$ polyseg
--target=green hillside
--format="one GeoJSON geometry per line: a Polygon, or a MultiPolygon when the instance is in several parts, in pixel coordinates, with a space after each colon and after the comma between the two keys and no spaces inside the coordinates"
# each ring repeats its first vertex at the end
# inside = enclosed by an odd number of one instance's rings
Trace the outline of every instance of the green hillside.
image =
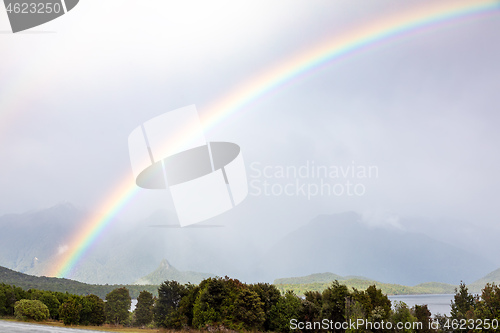
{"type": "Polygon", "coordinates": [[[458,286],[453,285],[444,283],[436,282],[429,282],[425,283],[422,283],[415,286],[409,288],[414,288],[415,292],[416,291],[422,290],[426,292],[418,292],[416,293],[425,294],[454,294],[455,290],[458,286]]]}
{"type": "Polygon", "coordinates": [[[321,283],[327,283],[331,282],[335,280],[341,281],[350,279],[369,280],[368,278],[357,276],[348,276],[344,277],[333,273],[328,272],[326,273],[319,273],[313,274],[306,276],[300,277],[282,278],[274,280],[274,284],[298,284],[321,283]]]}
{"type": "Polygon", "coordinates": [[[489,283],[500,284],[500,268],[496,270],[477,280],[469,285],[468,286],[470,292],[479,293],[484,287],[487,283],[489,283]]]}
{"type": "Polygon", "coordinates": [[[190,283],[195,284],[199,284],[203,280],[210,277],[214,277],[215,276],[207,273],[202,273],[187,271],[178,271],[175,267],[171,266],[169,262],[165,259],[163,259],[159,267],[153,272],[146,276],[141,278],[134,283],[136,285],[159,285],[163,282],[167,280],[174,280],[182,284],[190,283]]]}
{"type": "Polygon", "coordinates": [[[97,285],[87,284],[72,280],[63,278],[39,277],[29,275],[11,270],[0,266],[0,282],[9,285],[14,285],[25,290],[33,289],[62,292],[68,292],[72,294],[82,295],[93,294],[103,298],[110,292],[116,288],[125,287],[128,289],[132,298],[137,298],[141,291],[146,290],[156,295],[157,293],[158,285],[97,285]]]}
{"type": "Polygon", "coordinates": [[[322,273],[320,274],[315,274],[303,277],[277,279],[273,282],[279,290],[283,292],[291,290],[298,295],[303,295],[307,291],[317,291],[321,292],[330,286],[333,281],[336,280],[350,288],[355,288],[359,290],[366,290],[370,285],[375,285],[382,290],[383,293],[390,295],[434,294],[454,294],[456,286],[443,283],[432,282],[419,284],[415,286],[407,286],[396,284],[383,283],[362,277],[344,277],[331,273],[322,273]]]}

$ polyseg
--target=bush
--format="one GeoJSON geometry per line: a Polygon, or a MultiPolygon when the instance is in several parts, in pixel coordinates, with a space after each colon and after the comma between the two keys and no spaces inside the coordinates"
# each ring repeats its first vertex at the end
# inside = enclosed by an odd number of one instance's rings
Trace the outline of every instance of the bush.
{"type": "Polygon", "coordinates": [[[48,307],[51,319],[59,319],[59,311],[60,303],[56,296],[51,292],[49,291],[35,291],[37,292],[32,292],[31,297],[32,300],[38,300],[45,304],[48,307]]]}
{"type": "Polygon", "coordinates": [[[7,285],[0,282],[0,315],[7,315],[11,316],[14,315],[14,306],[17,301],[30,298],[24,290],[18,287],[7,285]]]}
{"type": "Polygon", "coordinates": [[[134,321],[135,325],[144,327],[152,322],[154,313],[154,306],[155,300],[152,294],[146,291],[142,291],[139,295],[137,302],[136,308],[134,312],[134,321]]]}
{"type": "Polygon", "coordinates": [[[75,297],[71,297],[61,305],[59,309],[59,318],[63,320],[64,325],[72,325],[80,323],[80,312],[82,309],[81,305],[75,297]]]}
{"type": "MultiPolygon", "coordinates": [[[[158,298],[154,307],[154,319],[158,326],[166,328],[181,328],[183,323],[183,317],[180,312],[180,308],[182,299],[187,293],[186,287],[175,281],[165,281],[160,286],[158,290],[158,298]]],[[[141,309],[138,301],[137,310],[141,309]]]]}
{"type": "Polygon", "coordinates": [[[123,287],[121,288],[115,289],[106,295],[106,302],[104,306],[104,310],[106,317],[107,321],[116,325],[120,324],[127,325],[129,324],[129,311],[131,304],[131,299],[128,288],[123,287]]]}
{"type": "Polygon", "coordinates": [[[104,305],[104,301],[95,295],[91,294],[80,298],[80,303],[82,307],[80,313],[80,323],[84,325],[94,325],[98,326],[102,325],[105,321],[104,305]]]}
{"type": "Polygon", "coordinates": [[[16,319],[21,320],[32,319],[38,321],[46,320],[50,315],[48,307],[39,300],[28,300],[24,299],[16,302],[14,308],[16,319]]]}

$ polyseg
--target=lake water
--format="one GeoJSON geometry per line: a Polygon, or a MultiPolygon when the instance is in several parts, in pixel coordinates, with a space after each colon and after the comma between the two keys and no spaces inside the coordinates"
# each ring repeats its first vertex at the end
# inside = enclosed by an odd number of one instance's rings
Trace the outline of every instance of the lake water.
{"type": "Polygon", "coordinates": [[[132,299],[131,302],[131,306],[130,311],[134,311],[136,307],[137,303],[137,299],[132,299]]]}
{"type": "Polygon", "coordinates": [[[450,316],[451,306],[451,302],[454,298],[454,294],[429,294],[425,295],[401,295],[387,296],[394,304],[394,301],[400,301],[406,303],[410,308],[416,305],[422,305],[427,304],[429,309],[433,315],[437,314],[446,315],[450,316]]]}

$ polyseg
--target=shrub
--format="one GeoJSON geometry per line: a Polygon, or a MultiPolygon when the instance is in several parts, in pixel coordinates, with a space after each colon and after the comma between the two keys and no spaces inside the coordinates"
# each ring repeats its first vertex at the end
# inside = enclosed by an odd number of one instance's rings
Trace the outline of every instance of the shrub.
{"type": "Polygon", "coordinates": [[[39,321],[46,320],[50,315],[48,307],[39,300],[29,300],[23,299],[15,303],[14,309],[16,318],[19,320],[34,319],[32,320],[39,321]]]}
{"type": "Polygon", "coordinates": [[[106,302],[104,306],[104,310],[106,317],[107,321],[116,325],[121,324],[126,325],[129,320],[129,311],[131,304],[131,299],[128,288],[123,287],[121,288],[115,289],[106,295],[106,302]]]}
{"type": "Polygon", "coordinates": [[[64,325],[72,325],[80,323],[80,312],[82,308],[77,299],[73,297],[71,297],[62,304],[59,309],[59,318],[63,320],[64,325]]]}
{"type": "Polygon", "coordinates": [[[146,291],[142,291],[137,299],[137,303],[136,308],[134,314],[135,316],[133,321],[135,325],[144,327],[152,322],[154,313],[154,304],[155,300],[152,294],[146,291]]]}
{"type": "Polygon", "coordinates": [[[60,303],[56,296],[51,292],[49,291],[40,291],[37,293],[32,293],[32,300],[38,300],[45,304],[49,310],[51,320],[52,319],[59,319],[59,311],[60,303]]]}
{"type": "Polygon", "coordinates": [[[95,295],[91,294],[84,297],[80,298],[80,303],[82,306],[80,313],[80,323],[86,325],[94,325],[98,326],[102,325],[105,321],[104,305],[104,301],[95,295]]]}

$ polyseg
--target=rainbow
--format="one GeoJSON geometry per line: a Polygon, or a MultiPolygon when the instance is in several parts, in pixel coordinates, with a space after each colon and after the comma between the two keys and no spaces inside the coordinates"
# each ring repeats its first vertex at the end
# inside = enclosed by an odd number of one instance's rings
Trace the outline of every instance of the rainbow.
{"type": "MultiPolygon", "coordinates": [[[[202,122],[207,129],[222,121],[230,115],[294,79],[299,78],[312,71],[341,58],[374,45],[426,29],[438,27],[444,24],[470,18],[475,18],[496,13],[496,9],[500,9],[498,0],[455,0],[447,1],[432,2],[393,17],[386,17],[362,26],[330,39],[314,48],[290,58],[269,70],[263,72],[237,87],[202,113],[202,122]]],[[[96,239],[110,223],[118,211],[127,204],[139,189],[129,175],[115,189],[102,204],[99,210],[84,222],[69,244],[69,249],[58,257],[47,276],[67,277],[84,257],[96,239]]],[[[189,140],[189,133],[182,133],[177,138],[176,145],[189,140]]]]}

